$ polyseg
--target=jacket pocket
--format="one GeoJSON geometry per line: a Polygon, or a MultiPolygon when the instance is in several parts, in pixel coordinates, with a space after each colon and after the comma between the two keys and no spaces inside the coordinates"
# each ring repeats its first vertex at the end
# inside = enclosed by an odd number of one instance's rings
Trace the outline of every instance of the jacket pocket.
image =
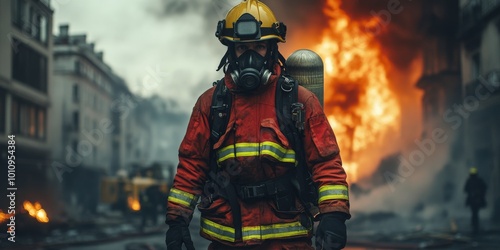
{"type": "Polygon", "coordinates": [[[313,142],[318,152],[321,157],[330,157],[339,153],[339,149],[337,145],[335,136],[331,127],[327,120],[325,115],[319,115],[310,118],[308,122],[309,122],[310,131],[313,142]]]}
{"type": "Polygon", "coordinates": [[[220,197],[215,199],[211,204],[208,200],[208,197],[204,196],[202,196],[202,200],[201,201],[198,205],[198,210],[201,212],[202,216],[209,218],[215,218],[222,219],[224,222],[227,218],[227,215],[230,211],[231,209],[229,203],[224,199],[220,197]]]}
{"type": "Polygon", "coordinates": [[[224,134],[222,134],[218,141],[214,144],[213,149],[217,149],[221,147],[228,136],[233,128],[234,124],[234,120],[230,119],[230,120],[227,125],[224,134]]]}
{"type": "Polygon", "coordinates": [[[282,146],[287,147],[289,146],[289,143],[286,137],[281,131],[277,123],[274,119],[270,118],[266,118],[261,121],[261,141],[263,142],[268,141],[277,142],[281,144],[282,146]]]}
{"type": "MultiPolygon", "coordinates": [[[[300,203],[296,197],[293,197],[294,202],[293,206],[295,207],[285,210],[280,210],[275,203],[275,201],[269,201],[269,204],[272,209],[277,217],[281,219],[293,219],[295,218],[302,213],[306,212],[305,211],[303,207],[300,203]]],[[[292,190],[291,193],[293,193],[292,190]]]]}
{"type": "Polygon", "coordinates": [[[281,131],[278,126],[277,122],[273,119],[265,119],[261,121],[260,142],[260,146],[259,150],[262,157],[271,161],[272,162],[289,163],[294,164],[296,157],[294,150],[290,146],[289,142],[285,136],[281,131]]]}

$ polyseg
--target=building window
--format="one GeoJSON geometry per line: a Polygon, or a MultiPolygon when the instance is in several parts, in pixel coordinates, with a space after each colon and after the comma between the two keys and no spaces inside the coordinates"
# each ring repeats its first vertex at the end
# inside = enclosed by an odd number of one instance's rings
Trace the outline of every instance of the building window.
{"type": "Polygon", "coordinates": [[[475,79],[479,78],[480,74],[481,67],[480,62],[480,56],[479,52],[475,52],[471,57],[471,80],[475,80],[475,79]]]}
{"type": "Polygon", "coordinates": [[[14,42],[17,46],[13,48],[12,55],[12,77],[17,80],[23,83],[40,91],[45,92],[47,91],[47,58],[43,56],[28,46],[14,38],[14,42]]]}
{"type": "Polygon", "coordinates": [[[29,6],[28,2],[24,1],[15,0],[11,0],[11,10],[12,22],[14,26],[41,43],[47,46],[48,30],[49,24],[47,15],[41,10],[33,6],[29,6]]]}
{"type": "Polygon", "coordinates": [[[80,101],[83,105],[87,105],[86,100],[86,92],[84,87],[79,87],[79,95],[80,101]]]}
{"type": "Polygon", "coordinates": [[[80,129],[79,128],[80,116],[78,111],[74,111],[73,113],[72,120],[73,129],[76,131],[80,129]]]}
{"type": "Polygon", "coordinates": [[[3,89],[0,89],[0,132],[5,132],[5,126],[6,116],[5,118],[6,112],[6,102],[5,93],[3,89]]]}
{"type": "Polygon", "coordinates": [[[41,138],[45,138],[46,124],[46,111],[43,109],[39,109],[37,112],[37,120],[38,118],[37,125],[37,135],[41,138]]]}
{"type": "Polygon", "coordinates": [[[11,125],[12,133],[22,135],[33,138],[40,139],[45,139],[46,135],[46,108],[36,105],[24,100],[17,98],[12,98],[12,108],[11,125]]]}
{"type": "Polygon", "coordinates": [[[12,23],[17,27],[21,29],[22,29],[23,25],[26,21],[25,16],[25,10],[27,7],[25,1],[13,0],[11,0],[12,23]]]}
{"type": "Polygon", "coordinates": [[[47,42],[48,34],[48,19],[47,17],[43,15],[39,15],[38,17],[39,23],[39,28],[38,33],[39,41],[40,41],[44,44],[48,43],[47,42]]]}
{"type": "Polygon", "coordinates": [[[79,103],[80,97],[79,88],[78,84],[75,83],[73,86],[73,102],[75,103],[79,103]]]}
{"type": "Polygon", "coordinates": [[[17,101],[13,98],[11,102],[11,133],[15,134],[18,133],[19,127],[19,106],[17,101]]]}
{"type": "Polygon", "coordinates": [[[21,104],[19,107],[19,129],[18,133],[25,135],[31,136],[33,135],[28,133],[30,133],[30,127],[33,125],[34,121],[29,119],[31,118],[30,114],[33,108],[29,105],[25,105],[21,104]]]}
{"type": "Polygon", "coordinates": [[[36,133],[36,123],[37,123],[36,119],[36,115],[37,111],[35,107],[30,105],[27,108],[28,115],[29,117],[27,123],[26,121],[28,134],[30,137],[34,137],[36,133]]]}
{"type": "Polygon", "coordinates": [[[74,65],[75,67],[75,73],[77,74],[81,74],[81,65],[80,61],[75,61],[74,65]]]}

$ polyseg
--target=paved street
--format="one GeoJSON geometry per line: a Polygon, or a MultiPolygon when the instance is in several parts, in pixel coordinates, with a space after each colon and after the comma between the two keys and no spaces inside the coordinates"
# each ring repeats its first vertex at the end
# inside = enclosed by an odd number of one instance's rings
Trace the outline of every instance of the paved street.
{"type": "MultiPolygon", "coordinates": [[[[77,247],[63,248],[66,250],[144,250],[163,250],[167,248],[164,245],[164,239],[163,235],[155,235],[153,236],[144,237],[140,237],[133,239],[129,239],[121,241],[106,244],[98,245],[91,245],[87,246],[77,247]]],[[[207,249],[208,243],[207,241],[199,238],[200,237],[195,237],[195,249],[207,249]]],[[[349,247],[345,250],[363,250],[368,248],[354,247],[349,247]]]]}
{"type": "MultiPolygon", "coordinates": [[[[373,220],[363,219],[361,215],[347,222],[349,243],[346,250],[420,249],[465,250],[469,249],[480,250],[500,250],[500,228],[496,225],[488,224],[486,221],[483,225],[484,232],[476,236],[469,234],[468,220],[458,220],[455,226],[457,230],[453,232],[443,226],[445,221],[422,224],[419,220],[405,221],[397,217],[387,218],[380,220],[373,220]]],[[[64,231],[54,232],[48,237],[44,238],[42,242],[28,244],[34,239],[24,238],[19,238],[20,242],[5,249],[10,250],[161,250],[166,249],[164,239],[167,226],[162,224],[155,227],[150,226],[141,232],[139,228],[140,222],[140,217],[134,216],[121,216],[112,218],[97,218],[95,228],[86,230],[76,228],[64,231]]],[[[199,213],[195,212],[190,228],[196,249],[207,249],[209,242],[199,236],[199,213]]],[[[158,218],[159,223],[164,218],[158,218]]]]}

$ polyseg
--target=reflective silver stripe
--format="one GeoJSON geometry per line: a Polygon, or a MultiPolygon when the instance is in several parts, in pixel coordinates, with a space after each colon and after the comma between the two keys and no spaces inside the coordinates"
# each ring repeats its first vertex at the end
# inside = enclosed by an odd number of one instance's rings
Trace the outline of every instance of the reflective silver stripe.
{"type": "MultiPolygon", "coordinates": [[[[297,236],[308,236],[309,230],[301,225],[300,222],[292,222],[290,223],[285,223],[268,225],[258,226],[248,226],[242,228],[242,237],[243,241],[254,240],[263,240],[270,239],[283,238],[297,236]]],[[[234,242],[235,232],[233,228],[227,226],[221,225],[204,218],[202,218],[201,223],[201,231],[215,238],[230,242],[234,242]]]]}
{"type": "Polygon", "coordinates": [[[170,191],[169,198],[168,196],[168,201],[176,203],[190,208],[190,209],[194,209],[195,206],[198,199],[198,196],[191,194],[175,188],[172,188],[170,191]]]}
{"type": "Polygon", "coordinates": [[[294,150],[290,149],[285,149],[280,145],[274,142],[266,141],[268,142],[256,143],[237,143],[233,145],[230,145],[221,149],[217,151],[218,159],[219,163],[230,158],[241,157],[249,157],[263,155],[268,155],[282,162],[295,163],[295,154],[294,150]]]}
{"type": "Polygon", "coordinates": [[[341,185],[324,185],[319,188],[319,201],[317,202],[321,202],[326,200],[335,199],[349,200],[349,197],[348,190],[347,186],[341,185]]]}

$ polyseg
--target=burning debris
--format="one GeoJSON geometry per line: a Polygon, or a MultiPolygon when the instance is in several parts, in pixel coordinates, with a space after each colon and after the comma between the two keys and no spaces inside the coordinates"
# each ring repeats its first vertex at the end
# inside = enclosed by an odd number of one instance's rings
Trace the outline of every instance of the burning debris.
{"type": "Polygon", "coordinates": [[[140,211],[141,207],[139,200],[133,197],[130,197],[129,195],[128,200],[127,198],[129,208],[134,211],[140,211]]]}
{"type": "Polygon", "coordinates": [[[2,223],[8,220],[13,214],[3,213],[2,209],[1,211],[0,209],[0,223],[2,223]]]}
{"type": "Polygon", "coordinates": [[[30,216],[34,217],[39,222],[44,223],[48,223],[49,221],[49,219],[45,210],[44,210],[39,202],[35,202],[33,205],[30,201],[24,201],[23,206],[27,213],[28,212],[30,216]]]}

